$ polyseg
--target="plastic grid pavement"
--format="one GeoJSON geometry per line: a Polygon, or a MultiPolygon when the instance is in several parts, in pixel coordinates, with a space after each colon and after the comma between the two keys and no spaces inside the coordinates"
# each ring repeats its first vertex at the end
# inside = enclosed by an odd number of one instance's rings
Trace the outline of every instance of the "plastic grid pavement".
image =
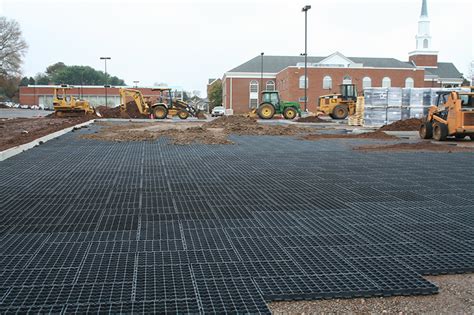
{"type": "Polygon", "coordinates": [[[109,143],[78,139],[76,133],[93,132],[96,126],[87,130],[71,133],[0,163],[0,313],[8,312],[203,313],[268,313],[267,300],[283,300],[426,294],[436,293],[438,289],[421,275],[469,272],[474,271],[474,212],[472,192],[474,185],[474,159],[471,153],[449,153],[449,163],[443,163],[447,156],[437,153],[360,153],[351,151],[349,140],[307,142],[284,137],[234,137],[235,146],[171,146],[163,139],[155,142],[109,143]]]}

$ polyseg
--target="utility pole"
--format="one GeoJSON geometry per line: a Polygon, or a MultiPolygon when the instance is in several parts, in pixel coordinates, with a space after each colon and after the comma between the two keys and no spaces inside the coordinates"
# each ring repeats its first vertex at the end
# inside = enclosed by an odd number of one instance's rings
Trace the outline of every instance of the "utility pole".
{"type": "Polygon", "coordinates": [[[304,54],[305,62],[305,73],[304,92],[305,97],[304,102],[304,111],[307,112],[307,85],[308,81],[307,72],[307,13],[310,8],[311,10],[311,6],[309,5],[307,5],[303,7],[302,12],[306,13],[305,14],[305,50],[304,54]]]}
{"type": "Polygon", "coordinates": [[[104,86],[105,90],[105,103],[106,109],[108,106],[108,100],[107,89],[108,85],[107,80],[108,82],[107,73],[107,60],[109,60],[112,58],[110,57],[100,57],[101,60],[104,60],[105,66],[105,82],[104,86]]]}
{"type": "Polygon", "coordinates": [[[260,98],[259,96],[260,102],[264,101],[262,100],[263,84],[263,60],[264,52],[261,52],[261,71],[260,88],[260,98]]]}

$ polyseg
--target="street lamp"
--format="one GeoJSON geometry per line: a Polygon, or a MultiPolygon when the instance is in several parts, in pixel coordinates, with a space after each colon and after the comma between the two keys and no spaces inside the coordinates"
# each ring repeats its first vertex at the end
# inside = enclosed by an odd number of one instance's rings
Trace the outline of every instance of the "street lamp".
{"type": "MultiPolygon", "coordinates": [[[[260,87],[261,91],[259,92],[263,92],[263,60],[264,52],[261,52],[261,76],[260,83],[261,89],[260,87]]],[[[262,98],[262,93],[260,93],[260,102],[262,102],[261,96],[262,98]]]]}
{"type": "Polygon", "coordinates": [[[134,81],[132,82],[136,85],[133,87],[138,88],[138,83],[141,81],[134,81]]]}
{"type": "Polygon", "coordinates": [[[311,10],[311,6],[309,5],[307,5],[302,8],[302,12],[306,13],[305,14],[305,50],[304,54],[305,60],[305,75],[304,90],[305,94],[304,105],[304,109],[306,113],[307,111],[307,84],[308,80],[307,75],[307,13],[310,8],[311,10]]]}
{"type": "Polygon", "coordinates": [[[107,109],[108,104],[108,100],[107,89],[108,85],[107,84],[107,60],[109,60],[112,58],[110,57],[100,57],[100,60],[104,60],[105,66],[105,82],[104,86],[105,90],[105,105],[107,109]]]}

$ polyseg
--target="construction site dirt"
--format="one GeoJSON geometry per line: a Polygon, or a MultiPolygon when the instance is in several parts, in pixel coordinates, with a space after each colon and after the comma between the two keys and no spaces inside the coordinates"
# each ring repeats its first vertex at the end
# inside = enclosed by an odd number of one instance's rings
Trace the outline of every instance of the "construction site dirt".
{"type": "Polygon", "coordinates": [[[382,127],[378,130],[385,131],[418,131],[422,123],[422,119],[412,118],[410,119],[397,121],[385,126],[382,127]]]}
{"type": "Polygon", "coordinates": [[[85,117],[65,118],[48,117],[36,118],[26,118],[6,119],[0,120],[0,151],[2,151],[19,145],[27,143],[44,136],[68,127],[74,126],[94,118],[90,116],[83,116],[85,117]]]}
{"type": "Polygon", "coordinates": [[[325,120],[320,118],[316,116],[308,116],[306,117],[297,119],[296,122],[303,123],[330,123],[333,121],[327,120],[325,120]]]}
{"type": "Polygon", "coordinates": [[[125,111],[121,110],[120,106],[114,107],[99,106],[96,109],[100,114],[103,118],[122,118],[126,119],[133,118],[137,119],[138,118],[148,118],[148,115],[145,115],[141,114],[136,105],[134,101],[131,101],[127,103],[126,109],[125,111]]]}
{"type": "Polygon", "coordinates": [[[376,151],[429,151],[450,153],[453,152],[474,152],[474,147],[467,147],[457,146],[456,143],[451,142],[435,143],[428,140],[412,143],[400,143],[388,145],[372,145],[355,147],[352,149],[359,151],[373,152],[376,151]]]}
{"type": "Polygon", "coordinates": [[[182,145],[194,143],[209,144],[232,144],[233,142],[227,138],[230,134],[239,135],[269,135],[273,136],[296,135],[309,132],[315,129],[289,125],[285,126],[279,125],[270,125],[260,124],[254,119],[242,116],[225,116],[209,122],[203,123],[196,122],[192,123],[167,124],[133,123],[124,124],[104,123],[98,123],[102,128],[97,133],[84,135],[82,137],[88,139],[111,141],[150,141],[165,137],[169,138],[172,144],[178,144],[182,145]]]}
{"type": "Polygon", "coordinates": [[[329,139],[366,139],[389,140],[396,140],[400,138],[392,135],[389,135],[382,131],[378,130],[373,132],[358,133],[338,134],[311,134],[305,135],[300,139],[306,140],[310,140],[315,141],[329,139]]]}

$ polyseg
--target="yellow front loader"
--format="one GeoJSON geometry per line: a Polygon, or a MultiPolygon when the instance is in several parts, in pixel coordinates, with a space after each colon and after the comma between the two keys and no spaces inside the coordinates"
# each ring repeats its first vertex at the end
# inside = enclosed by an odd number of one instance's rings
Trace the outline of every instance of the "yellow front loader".
{"type": "Polygon", "coordinates": [[[75,117],[89,115],[93,115],[98,114],[95,109],[91,106],[89,102],[85,100],[77,99],[73,95],[68,95],[68,91],[74,87],[68,86],[62,86],[54,88],[53,102],[53,106],[55,113],[56,117],[75,117]]]}
{"type": "Polygon", "coordinates": [[[150,108],[142,94],[141,91],[133,89],[121,88],[120,87],[119,92],[121,100],[121,105],[120,103],[121,110],[126,111],[127,107],[127,97],[131,97],[134,101],[140,113],[144,115],[150,115],[151,113],[150,108]]]}

